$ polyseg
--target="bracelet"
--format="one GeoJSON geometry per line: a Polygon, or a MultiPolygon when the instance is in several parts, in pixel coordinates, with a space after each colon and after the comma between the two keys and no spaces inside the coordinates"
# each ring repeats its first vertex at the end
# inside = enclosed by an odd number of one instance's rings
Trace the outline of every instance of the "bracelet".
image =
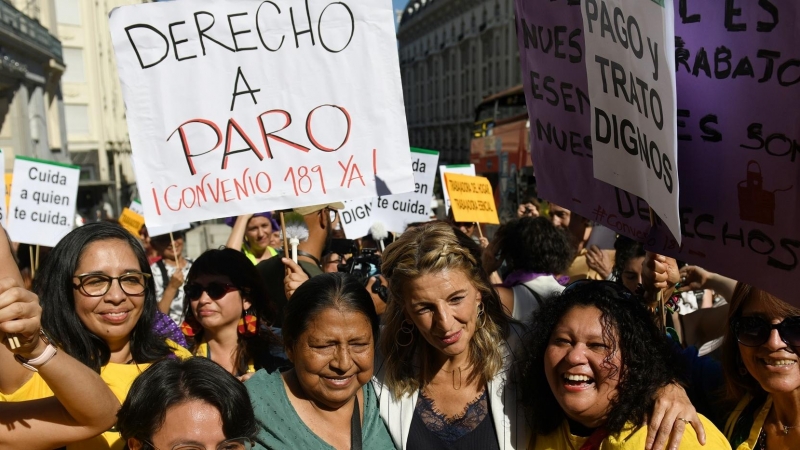
{"type": "Polygon", "coordinates": [[[25,368],[34,372],[38,372],[37,367],[41,367],[52,359],[57,353],[57,349],[50,341],[42,329],[40,329],[39,332],[40,339],[47,344],[45,350],[38,357],[28,360],[26,360],[19,355],[15,355],[15,359],[25,368]]]}

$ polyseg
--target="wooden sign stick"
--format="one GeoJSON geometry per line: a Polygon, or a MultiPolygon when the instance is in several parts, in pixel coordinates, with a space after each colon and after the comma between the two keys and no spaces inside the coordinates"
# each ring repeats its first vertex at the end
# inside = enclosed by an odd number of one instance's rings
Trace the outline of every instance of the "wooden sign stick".
{"type": "Polygon", "coordinates": [[[481,223],[475,222],[477,228],[479,232],[479,236],[481,239],[484,238],[480,224],[481,223]]]}

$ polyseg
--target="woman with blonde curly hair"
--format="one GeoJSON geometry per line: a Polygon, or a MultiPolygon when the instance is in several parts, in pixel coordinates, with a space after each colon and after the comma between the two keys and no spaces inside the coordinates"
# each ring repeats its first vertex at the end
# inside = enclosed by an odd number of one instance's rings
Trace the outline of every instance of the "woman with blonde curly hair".
{"type": "Polygon", "coordinates": [[[406,232],[383,253],[382,273],[390,280],[390,296],[383,317],[385,325],[380,341],[380,350],[385,358],[377,373],[375,387],[380,399],[380,410],[396,446],[402,449],[425,448],[470,448],[493,449],[522,447],[529,437],[523,410],[517,411],[515,390],[510,387],[508,374],[521,333],[504,313],[500,301],[480,263],[480,248],[468,237],[444,223],[430,223],[406,232]]]}

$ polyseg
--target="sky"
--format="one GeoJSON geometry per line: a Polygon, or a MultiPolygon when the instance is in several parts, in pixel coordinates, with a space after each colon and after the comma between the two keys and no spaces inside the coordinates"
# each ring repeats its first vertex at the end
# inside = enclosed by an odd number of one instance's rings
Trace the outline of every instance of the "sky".
{"type": "Polygon", "coordinates": [[[396,10],[404,8],[408,2],[408,0],[392,0],[393,8],[393,10],[396,10]]]}

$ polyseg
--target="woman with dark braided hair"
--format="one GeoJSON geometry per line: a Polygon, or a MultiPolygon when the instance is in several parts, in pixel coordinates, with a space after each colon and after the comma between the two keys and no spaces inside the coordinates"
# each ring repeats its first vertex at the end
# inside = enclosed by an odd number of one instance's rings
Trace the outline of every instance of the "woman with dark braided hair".
{"type": "MultiPolygon", "coordinates": [[[[619,284],[606,281],[581,281],[567,287],[563,294],[534,313],[531,333],[527,337],[525,347],[531,354],[522,366],[522,402],[526,405],[535,437],[530,442],[529,449],[637,450],[646,448],[647,418],[653,411],[660,389],[678,380],[682,364],[640,300],[619,284]]],[[[729,445],[720,431],[706,417],[694,415],[677,417],[676,424],[686,432],[679,444],[673,440],[669,449],[730,449],[729,445]],[[705,430],[706,440],[704,448],[695,431],[700,422],[705,430]]]]}

